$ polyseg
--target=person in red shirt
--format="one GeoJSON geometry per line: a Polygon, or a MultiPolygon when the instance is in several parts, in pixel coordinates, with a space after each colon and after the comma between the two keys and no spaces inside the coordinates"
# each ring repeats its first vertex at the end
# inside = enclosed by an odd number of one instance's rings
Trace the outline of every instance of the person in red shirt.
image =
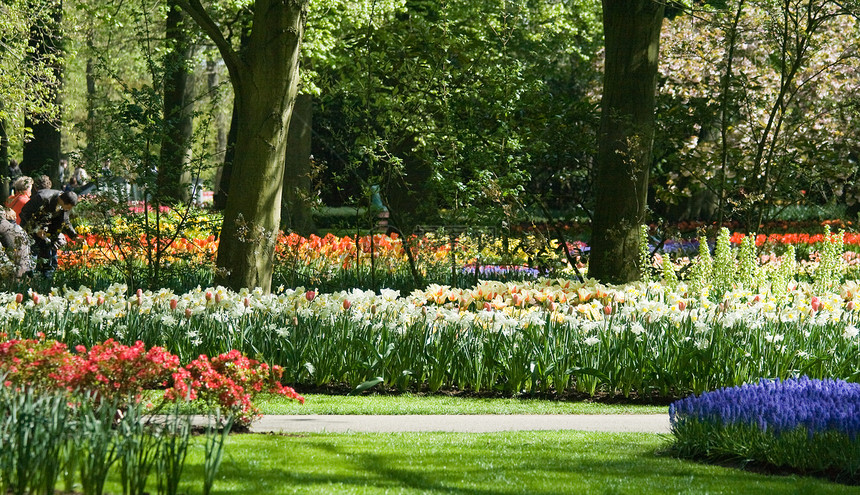
{"type": "Polygon", "coordinates": [[[18,177],[13,184],[13,194],[6,200],[6,206],[12,209],[16,214],[18,218],[17,223],[20,224],[20,214],[23,207],[30,199],[32,191],[33,182],[32,178],[26,176],[18,177]]]}

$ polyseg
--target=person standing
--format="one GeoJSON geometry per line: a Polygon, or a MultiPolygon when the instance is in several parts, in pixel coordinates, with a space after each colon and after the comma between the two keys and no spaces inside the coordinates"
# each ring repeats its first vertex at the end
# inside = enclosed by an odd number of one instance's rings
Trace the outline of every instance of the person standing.
{"type": "Polygon", "coordinates": [[[43,189],[33,194],[29,202],[24,205],[21,212],[21,224],[24,229],[34,240],[37,252],[37,270],[50,279],[57,267],[57,249],[66,244],[66,238],[75,239],[77,234],[69,219],[69,213],[78,203],[77,194],[71,191],[66,192],[50,189],[43,189]]]}
{"type": "Polygon", "coordinates": [[[64,185],[70,181],[71,175],[69,170],[68,160],[64,158],[59,161],[58,174],[59,184],[64,185]]]}

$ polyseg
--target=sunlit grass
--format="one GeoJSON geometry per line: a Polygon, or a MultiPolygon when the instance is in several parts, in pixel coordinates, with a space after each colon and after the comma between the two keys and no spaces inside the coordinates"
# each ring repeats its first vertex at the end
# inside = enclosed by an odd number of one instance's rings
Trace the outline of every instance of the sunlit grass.
{"type": "MultiPolygon", "coordinates": [[[[229,438],[222,467],[214,487],[215,493],[245,495],[301,493],[314,494],[543,494],[662,494],[671,493],[754,494],[820,494],[856,492],[856,489],[819,479],[795,476],[770,476],[657,455],[668,441],[664,435],[569,432],[513,432],[482,434],[443,433],[267,435],[234,435],[229,438]]],[[[197,445],[191,454],[180,491],[191,494],[200,493],[202,482],[202,449],[197,445]]]]}
{"type": "Polygon", "coordinates": [[[370,415],[425,414],[667,414],[667,406],[598,403],[509,398],[468,398],[436,395],[424,396],[411,394],[393,395],[374,395],[352,396],[313,394],[305,394],[306,401],[304,405],[277,395],[266,394],[258,396],[256,403],[264,414],[308,414],[341,415],[353,414],[370,415]]]}

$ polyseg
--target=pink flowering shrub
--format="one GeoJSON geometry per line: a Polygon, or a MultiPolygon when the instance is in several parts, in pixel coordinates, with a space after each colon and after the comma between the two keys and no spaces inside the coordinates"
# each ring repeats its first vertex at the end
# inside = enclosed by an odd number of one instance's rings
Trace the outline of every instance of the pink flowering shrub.
{"type": "Polygon", "coordinates": [[[279,382],[284,371],[278,366],[273,367],[248,358],[236,349],[213,358],[202,355],[184,367],[180,365],[179,358],[160,347],[145,348],[144,343],[139,341],[131,346],[120,344],[111,339],[88,350],[82,346],[76,346],[76,353],[71,353],[65,344],[44,338],[37,340],[5,340],[0,343],[0,372],[6,387],[27,385],[42,390],[79,390],[93,392],[100,399],[124,398],[134,396],[139,399],[143,390],[165,389],[163,400],[168,401],[188,400],[197,401],[204,407],[219,407],[234,414],[236,423],[247,426],[259,416],[259,409],[252,403],[256,394],[265,391],[280,394],[304,403],[304,398],[279,382]]]}
{"type": "Polygon", "coordinates": [[[66,345],[57,341],[41,339],[19,340],[6,340],[6,334],[0,334],[0,374],[6,387],[29,385],[38,389],[50,389],[57,388],[58,383],[62,383],[67,370],[72,366],[73,357],[69,352],[66,345]]]}
{"type": "Polygon", "coordinates": [[[278,366],[271,367],[266,364],[250,359],[237,350],[211,358],[201,355],[184,368],[176,371],[173,375],[173,387],[167,390],[165,396],[169,401],[184,398],[201,401],[206,406],[219,406],[234,413],[239,424],[249,424],[259,416],[259,410],[253,403],[254,394],[264,391],[281,394],[304,403],[304,398],[296,393],[292,388],[283,386],[280,382],[283,372],[282,368],[278,366]]]}

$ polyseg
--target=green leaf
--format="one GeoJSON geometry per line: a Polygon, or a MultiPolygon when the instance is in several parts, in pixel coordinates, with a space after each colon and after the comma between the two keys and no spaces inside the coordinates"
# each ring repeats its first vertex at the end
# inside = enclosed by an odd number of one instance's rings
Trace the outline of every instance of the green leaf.
{"type": "Polygon", "coordinates": [[[381,377],[376,377],[366,381],[357,386],[354,390],[349,393],[350,396],[357,395],[383,382],[385,380],[381,377]]]}

